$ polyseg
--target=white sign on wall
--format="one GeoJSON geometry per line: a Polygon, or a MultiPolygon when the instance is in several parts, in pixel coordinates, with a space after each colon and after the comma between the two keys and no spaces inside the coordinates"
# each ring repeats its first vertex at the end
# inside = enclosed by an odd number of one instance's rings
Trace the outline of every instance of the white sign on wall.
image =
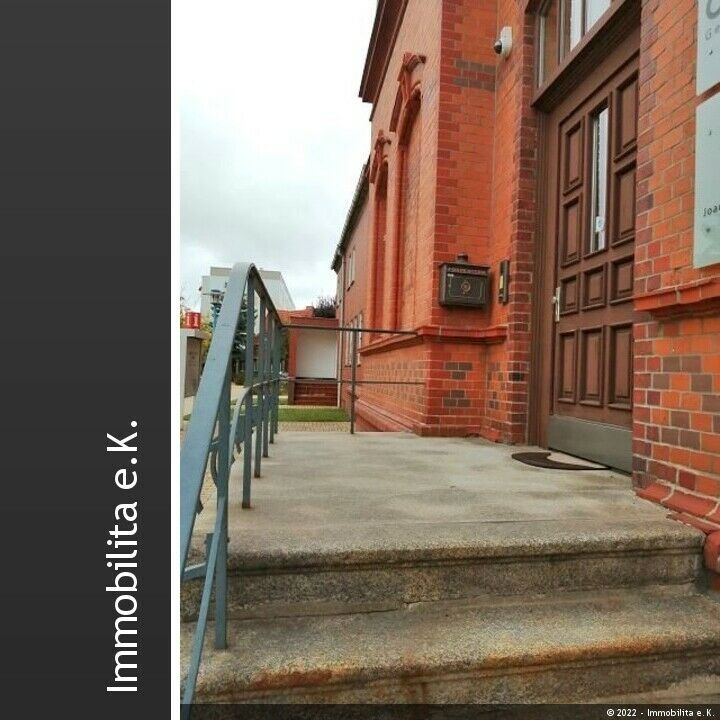
{"type": "Polygon", "coordinates": [[[696,164],[695,187],[694,262],[694,267],[703,267],[720,262],[720,93],[698,106],[696,113],[696,164]]]}
{"type": "Polygon", "coordinates": [[[698,0],[698,28],[697,85],[697,93],[701,94],[720,81],[720,0],[698,0]]]}

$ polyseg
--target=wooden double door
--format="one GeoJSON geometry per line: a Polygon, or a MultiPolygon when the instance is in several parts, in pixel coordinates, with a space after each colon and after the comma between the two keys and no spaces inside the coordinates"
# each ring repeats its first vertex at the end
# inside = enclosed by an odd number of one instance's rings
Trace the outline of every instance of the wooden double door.
{"type": "Polygon", "coordinates": [[[633,277],[636,222],[636,180],[638,119],[638,54],[631,40],[616,48],[546,119],[546,164],[548,181],[545,208],[545,236],[547,253],[543,283],[545,365],[543,370],[544,424],[542,431],[547,446],[630,472],[633,387],[633,277]]]}

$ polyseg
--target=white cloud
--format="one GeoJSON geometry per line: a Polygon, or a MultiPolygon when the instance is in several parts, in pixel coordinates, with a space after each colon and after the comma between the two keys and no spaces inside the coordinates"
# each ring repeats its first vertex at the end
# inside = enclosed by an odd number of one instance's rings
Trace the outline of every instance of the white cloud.
{"type": "Polygon", "coordinates": [[[377,0],[277,0],[271,4],[246,0],[184,0],[178,4],[179,65],[177,73],[181,123],[181,285],[192,303],[201,277],[211,265],[228,265],[245,259],[282,272],[298,307],[311,303],[318,294],[334,294],[336,279],[329,266],[369,144],[369,108],[356,97],[377,0]]]}

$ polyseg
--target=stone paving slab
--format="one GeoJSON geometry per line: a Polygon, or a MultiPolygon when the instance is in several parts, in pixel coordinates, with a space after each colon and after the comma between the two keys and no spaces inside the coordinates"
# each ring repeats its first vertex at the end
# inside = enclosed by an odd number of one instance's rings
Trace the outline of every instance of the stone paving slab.
{"type": "MultiPolygon", "coordinates": [[[[510,547],[512,552],[525,553],[531,547],[551,549],[555,544],[594,538],[606,549],[628,537],[645,539],[649,548],[658,542],[659,533],[672,544],[701,548],[702,534],[667,518],[665,510],[634,495],[629,477],[610,471],[559,471],[527,466],[511,459],[512,453],[525,449],[495,444],[476,439],[424,438],[405,433],[321,433],[297,431],[279,433],[269,459],[263,459],[262,478],[252,481],[252,510],[241,510],[241,462],[235,465],[231,479],[230,528],[230,554],[286,557],[290,554],[300,557],[323,552],[336,558],[357,557],[391,548],[400,552],[483,544],[510,547]]],[[[201,537],[212,527],[214,512],[203,512],[196,522],[196,534],[201,537]]]]}

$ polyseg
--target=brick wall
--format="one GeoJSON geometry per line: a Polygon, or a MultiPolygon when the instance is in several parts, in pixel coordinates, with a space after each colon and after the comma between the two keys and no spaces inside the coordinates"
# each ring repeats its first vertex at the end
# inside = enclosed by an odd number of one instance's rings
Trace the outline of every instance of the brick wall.
{"type": "Polygon", "coordinates": [[[479,434],[501,442],[527,441],[530,329],[538,123],[529,105],[533,89],[534,23],[524,15],[524,4],[508,0],[409,0],[372,117],[372,143],[385,136],[391,141],[383,150],[387,156],[387,203],[382,213],[377,207],[377,181],[370,191],[369,215],[386,217],[385,243],[369,251],[385,258],[382,278],[373,278],[376,299],[374,325],[420,330],[420,340],[409,349],[407,341],[389,342],[386,337],[374,337],[362,352],[362,378],[381,378],[393,367],[393,378],[408,383],[421,373],[426,387],[361,388],[363,413],[375,408],[404,426],[444,428],[447,434],[479,434]],[[511,261],[511,302],[504,307],[493,300],[486,311],[442,307],[438,302],[439,267],[464,252],[473,263],[489,265],[496,278],[500,260],[511,261]],[[421,106],[406,146],[392,129],[402,65],[408,54],[422,55],[421,106]],[[492,49],[500,25],[513,26],[516,47],[508,60],[499,60],[492,49]],[[472,369],[465,395],[444,369],[444,363],[471,363],[472,369]],[[395,255],[400,268],[392,267],[395,255]]]}
{"type": "MultiPolygon", "coordinates": [[[[393,328],[398,321],[418,332],[417,338],[376,336],[363,348],[361,378],[402,381],[403,385],[362,387],[357,409],[366,428],[409,429],[422,434],[476,434],[502,442],[527,442],[531,363],[531,311],[535,248],[541,115],[530,107],[535,88],[535,18],[525,13],[526,0],[409,0],[372,116],[372,143],[386,136],[387,186],[383,277],[377,276],[375,324],[393,328]],[[494,299],[487,311],[443,308],[438,301],[439,266],[466,252],[471,262],[489,265],[496,278],[500,260],[510,259],[510,302],[503,306],[494,299]],[[421,103],[407,151],[402,151],[392,118],[397,115],[398,78],[408,55],[422,56],[421,103]],[[508,59],[497,59],[491,45],[503,25],[513,29],[513,49],[508,59]],[[411,199],[404,206],[400,201],[402,191],[411,199]]],[[[635,308],[641,313],[634,339],[633,481],[644,497],[662,503],[679,518],[709,532],[720,528],[720,266],[697,270],[692,267],[695,123],[695,82],[697,3],[692,0],[642,0],[636,204],[635,308]]],[[[376,188],[370,187],[368,217],[376,217],[376,188]]]]}
{"type": "MultiPolygon", "coordinates": [[[[372,143],[383,134],[387,137],[387,195],[383,279],[377,280],[379,303],[375,324],[392,327],[397,319],[419,332],[417,339],[375,337],[362,349],[362,378],[400,380],[404,385],[363,387],[359,407],[370,427],[442,434],[478,434],[503,442],[526,442],[528,435],[529,384],[531,369],[531,310],[537,214],[539,114],[530,107],[534,90],[535,24],[520,0],[409,0],[372,117],[372,143]],[[510,303],[504,306],[494,300],[487,311],[442,308],[438,301],[439,265],[467,252],[471,262],[489,265],[496,276],[500,260],[510,259],[510,303]],[[403,178],[399,137],[392,129],[401,70],[409,53],[422,56],[422,100],[406,158],[410,174],[403,178]],[[500,27],[507,25],[513,27],[513,50],[508,59],[497,59],[491,47],[500,27]],[[411,196],[409,205],[399,202],[403,187],[411,196]],[[391,273],[396,253],[403,272],[391,273]],[[402,253],[403,239],[415,251],[402,253]]],[[[634,482],[646,496],[710,529],[720,526],[720,267],[692,269],[694,187],[696,2],[643,0],[641,27],[635,304],[642,317],[636,326],[634,350],[635,382],[633,438],[634,482]]],[[[375,188],[370,187],[368,215],[375,218],[375,188]]]]}
{"type": "Polygon", "coordinates": [[[507,345],[493,349],[487,362],[488,406],[485,435],[506,442],[526,442],[528,437],[528,414],[531,349],[531,306],[534,262],[539,133],[537,112],[529,107],[535,87],[535,18],[524,13],[525,2],[502,0],[498,3],[497,34],[502,26],[510,26],[513,32],[513,49],[509,57],[498,62],[496,82],[496,106],[494,143],[491,265],[496,269],[502,259],[510,259],[510,302],[506,307],[495,303],[493,323],[506,323],[508,328],[507,345]]]}
{"type": "MultiPolygon", "coordinates": [[[[439,266],[465,252],[473,262],[490,264],[494,104],[496,59],[492,50],[496,21],[496,0],[409,0],[372,116],[372,142],[383,136],[391,139],[387,149],[386,243],[371,251],[385,257],[383,282],[377,279],[375,325],[418,330],[418,339],[373,337],[362,351],[361,378],[399,381],[396,385],[360,386],[358,412],[369,427],[410,429],[423,434],[476,434],[484,432],[487,340],[495,342],[505,333],[492,326],[491,313],[443,308],[438,303],[439,266]],[[420,81],[421,101],[412,129],[404,137],[402,125],[403,108],[398,114],[398,92],[404,65],[411,56],[422,58],[422,67],[412,69],[412,82],[420,81]]],[[[370,189],[370,215],[378,215],[376,185],[370,189]]]]}
{"type": "Polygon", "coordinates": [[[443,308],[438,301],[439,267],[441,263],[455,260],[458,254],[467,254],[471,263],[489,264],[491,257],[491,220],[493,145],[495,122],[495,79],[497,59],[492,49],[496,26],[496,2],[492,0],[444,0],[442,10],[441,43],[441,86],[439,110],[437,189],[434,248],[428,266],[433,268],[433,291],[428,299],[431,323],[451,327],[488,327],[491,322],[491,312],[456,308],[443,308]]]}
{"type": "MultiPolygon", "coordinates": [[[[428,322],[434,277],[425,270],[432,263],[437,162],[441,0],[409,0],[380,91],[372,112],[371,145],[382,135],[391,140],[384,150],[387,163],[387,191],[385,205],[385,242],[382,252],[385,259],[381,282],[376,280],[376,307],[378,311],[374,316],[365,311],[365,317],[372,317],[375,327],[396,328],[401,324],[409,329],[428,322]],[[402,69],[407,54],[421,56],[424,62],[414,70],[414,77],[421,77],[421,101],[409,138],[409,176],[402,173],[400,138],[396,128],[392,131],[402,69]],[[409,185],[416,200],[411,207],[404,207],[400,200],[403,185],[409,185]],[[406,285],[408,292],[399,291],[398,280],[406,285]],[[401,265],[402,273],[394,266],[394,261],[401,265]],[[403,238],[408,242],[402,247],[403,238]]],[[[407,429],[424,418],[427,398],[423,385],[358,386],[358,417],[367,429],[407,429]]],[[[419,345],[386,347],[387,336],[364,337],[358,378],[426,383],[428,349],[419,345]]],[[[379,173],[369,190],[368,212],[371,218],[377,218],[378,184],[381,177],[379,173]]],[[[349,391],[346,387],[343,402],[347,405],[349,391]]]]}
{"type": "Polygon", "coordinates": [[[720,528],[720,269],[717,265],[699,270],[692,268],[694,188],[695,112],[698,101],[695,90],[697,3],[691,0],[678,0],[672,3],[645,0],[642,5],[637,206],[638,234],[636,244],[635,287],[636,307],[648,315],[635,329],[635,392],[633,437],[634,481],[643,497],[659,502],[686,520],[706,530],[720,528]]]}

